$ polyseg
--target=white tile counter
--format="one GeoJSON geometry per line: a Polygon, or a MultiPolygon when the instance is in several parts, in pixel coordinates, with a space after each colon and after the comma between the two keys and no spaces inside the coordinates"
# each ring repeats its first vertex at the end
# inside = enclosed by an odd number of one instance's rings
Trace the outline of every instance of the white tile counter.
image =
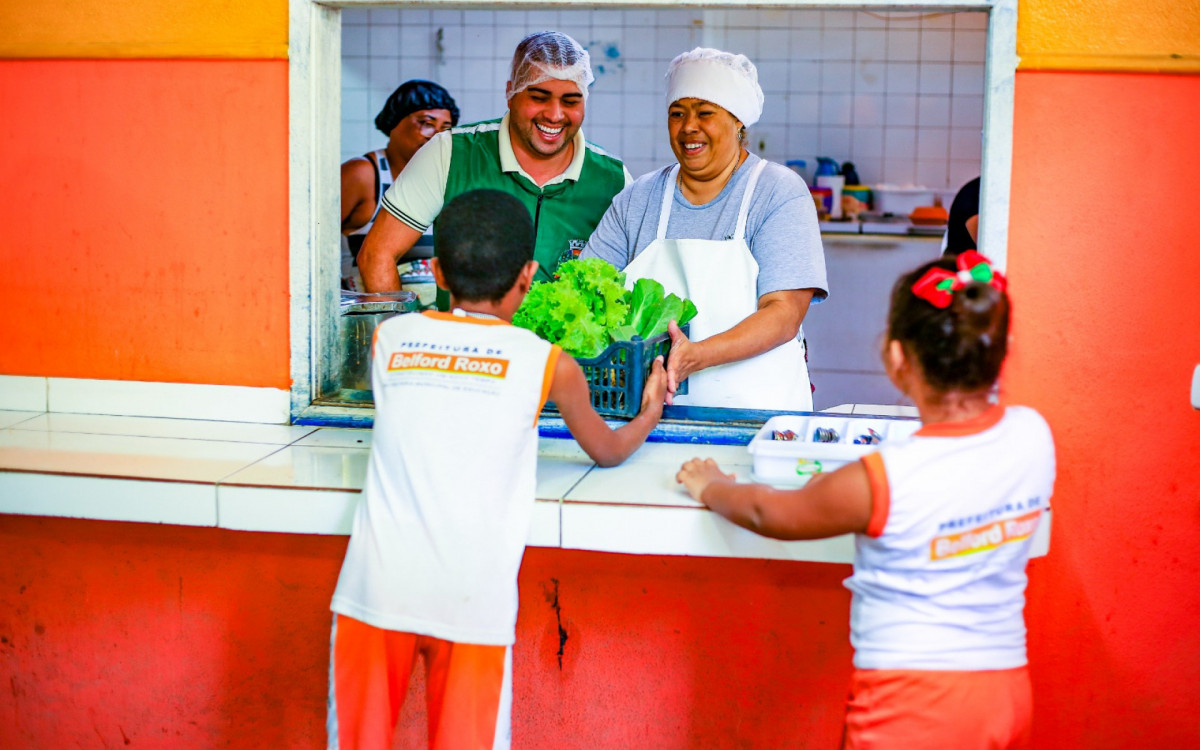
{"type": "MultiPolygon", "coordinates": [[[[0,513],[220,527],[235,530],[347,535],[365,477],[371,439],[369,429],[286,426],[173,419],[0,411],[0,513]]],[[[750,479],[751,459],[744,446],[647,443],[618,468],[597,468],[573,441],[541,438],[535,510],[528,542],[533,546],[626,553],[777,559],[851,563],[854,547],[850,535],[821,541],[781,542],[760,537],[729,523],[692,500],[673,479],[681,463],[692,457],[712,458],[741,479],[750,479]]],[[[1049,523],[1040,525],[1034,555],[1045,555],[1049,542],[1049,523]]]]}

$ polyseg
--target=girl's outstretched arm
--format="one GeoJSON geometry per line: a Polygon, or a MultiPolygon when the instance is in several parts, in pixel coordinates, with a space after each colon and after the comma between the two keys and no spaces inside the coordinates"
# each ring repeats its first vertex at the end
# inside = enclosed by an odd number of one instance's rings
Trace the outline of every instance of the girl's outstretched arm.
{"type": "Polygon", "coordinates": [[[733,475],[723,473],[713,459],[693,459],[683,465],[677,475],[677,481],[685,485],[692,497],[734,523],[764,536],[785,540],[816,539],[866,531],[872,514],[871,486],[866,469],[860,460],[828,474],[816,475],[803,489],[783,490],[760,484],[737,484],[733,475]]]}

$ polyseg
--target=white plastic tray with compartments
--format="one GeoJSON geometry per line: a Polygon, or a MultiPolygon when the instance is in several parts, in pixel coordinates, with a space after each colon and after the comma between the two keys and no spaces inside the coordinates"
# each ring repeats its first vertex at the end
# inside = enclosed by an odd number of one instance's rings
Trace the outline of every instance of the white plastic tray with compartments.
{"type": "Polygon", "coordinates": [[[762,426],[748,445],[748,451],[753,456],[753,480],[776,485],[801,485],[817,474],[830,472],[877,450],[881,444],[910,437],[922,424],[916,419],[892,419],[864,416],[839,415],[822,416],[780,415],[771,418],[762,426]],[[776,433],[792,432],[795,436],[792,440],[775,439],[776,433]],[[818,440],[818,429],[828,442],[818,440]],[[878,442],[869,442],[876,435],[878,442]]]}

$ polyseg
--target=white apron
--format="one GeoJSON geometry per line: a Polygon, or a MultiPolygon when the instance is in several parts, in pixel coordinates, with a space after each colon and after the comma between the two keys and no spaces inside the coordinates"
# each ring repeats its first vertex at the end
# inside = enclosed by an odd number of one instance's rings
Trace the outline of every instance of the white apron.
{"type": "MultiPolygon", "coordinates": [[[[674,194],[678,164],[669,172],[655,240],[624,268],[628,288],[639,278],[652,278],[663,284],[666,291],[693,300],[699,312],[690,324],[690,339],[696,342],[731,329],[758,309],[757,284],[758,266],[745,240],[745,228],[752,196],[766,160],[752,168],[739,210],[735,232],[731,240],[665,239],[674,194]]],[[[692,374],[688,379],[688,395],[674,397],[675,404],[772,410],[812,411],[812,395],[803,345],[795,338],[778,347],[750,359],[712,367],[692,374]]]]}

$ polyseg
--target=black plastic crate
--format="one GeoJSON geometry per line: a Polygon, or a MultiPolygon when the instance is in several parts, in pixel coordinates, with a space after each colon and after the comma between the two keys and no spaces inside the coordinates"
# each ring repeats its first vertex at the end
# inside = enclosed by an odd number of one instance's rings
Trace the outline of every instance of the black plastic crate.
{"type": "MultiPolygon", "coordinates": [[[[615,342],[595,358],[576,358],[589,384],[591,403],[597,412],[603,415],[633,417],[638,413],[645,384],[655,358],[661,354],[664,358],[664,365],[670,349],[671,341],[669,332],[644,340],[636,336],[634,340],[615,342]]],[[[679,385],[676,395],[684,395],[689,391],[686,379],[679,385]]],[[[681,328],[686,335],[689,329],[686,325],[681,328]]]]}

